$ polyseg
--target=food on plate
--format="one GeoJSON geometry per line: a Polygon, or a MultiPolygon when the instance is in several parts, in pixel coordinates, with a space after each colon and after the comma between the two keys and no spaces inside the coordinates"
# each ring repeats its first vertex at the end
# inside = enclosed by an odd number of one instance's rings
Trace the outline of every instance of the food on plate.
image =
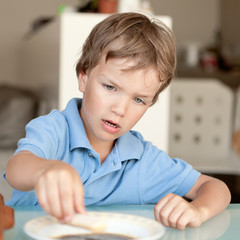
{"type": "Polygon", "coordinates": [[[116,234],[107,234],[102,233],[98,234],[90,234],[72,235],[67,235],[59,237],[58,237],[55,239],[62,240],[127,240],[134,239],[134,238],[127,236],[116,234]]]}

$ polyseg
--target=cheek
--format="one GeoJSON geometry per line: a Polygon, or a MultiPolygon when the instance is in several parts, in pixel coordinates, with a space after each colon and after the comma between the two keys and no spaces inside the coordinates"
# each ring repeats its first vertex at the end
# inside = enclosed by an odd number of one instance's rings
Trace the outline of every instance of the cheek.
{"type": "Polygon", "coordinates": [[[97,114],[101,113],[104,109],[105,104],[104,103],[104,97],[102,96],[97,92],[90,89],[85,95],[86,105],[87,108],[89,113],[93,113],[97,114]]]}
{"type": "Polygon", "coordinates": [[[130,113],[129,118],[130,116],[131,121],[130,119],[132,125],[135,125],[143,116],[147,110],[149,108],[139,109],[134,108],[130,113]]]}

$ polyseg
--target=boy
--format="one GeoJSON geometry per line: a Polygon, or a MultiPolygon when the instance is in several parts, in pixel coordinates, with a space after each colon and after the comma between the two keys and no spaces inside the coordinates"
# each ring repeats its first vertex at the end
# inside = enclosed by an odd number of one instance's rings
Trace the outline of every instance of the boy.
{"type": "Polygon", "coordinates": [[[83,99],[72,99],[68,104],[65,110],[61,112],[54,110],[48,115],[32,120],[26,127],[26,137],[20,140],[16,154],[10,159],[5,176],[10,185],[14,188],[13,195],[8,204],[13,206],[20,205],[36,205],[40,204],[45,211],[63,221],[69,221],[72,217],[74,212],[85,213],[85,205],[124,204],[157,204],[154,211],[156,220],[168,227],[183,229],[187,226],[196,227],[206,220],[222,211],[230,203],[230,192],[224,183],[216,179],[202,175],[182,160],[169,158],[165,153],[144,140],[138,132],[130,131],[145,112],[157,99],[160,92],[168,86],[174,74],[175,66],[175,47],[173,35],[163,24],[156,21],[151,21],[143,15],[136,13],[123,13],[113,15],[101,22],[93,29],[85,43],[81,56],[77,64],[76,69],[79,82],[79,89],[83,94],[83,99]],[[194,201],[189,202],[180,197],[184,196],[194,201]]]}

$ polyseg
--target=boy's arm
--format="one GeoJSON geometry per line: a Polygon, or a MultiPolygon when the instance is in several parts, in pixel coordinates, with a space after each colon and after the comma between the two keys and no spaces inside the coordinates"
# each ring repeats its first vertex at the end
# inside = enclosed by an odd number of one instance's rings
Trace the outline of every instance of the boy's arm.
{"type": "Polygon", "coordinates": [[[184,230],[186,226],[192,227],[196,227],[200,226],[203,222],[216,215],[225,209],[229,204],[231,199],[231,195],[229,190],[225,183],[219,180],[205,175],[201,175],[190,191],[184,196],[194,201],[189,202],[177,195],[173,194],[168,194],[158,202],[158,203],[155,207],[155,216],[156,220],[161,222],[164,226],[177,228],[181,230],[184,230]]]}
{"type": "Polygon", "coordinates": [[[26,191],[35,190],[40,204],[46,212],[60,219],[69,220],[72,216],[74,211],[81,213],[85,212],[83,192],[83,186],[79,176],[75,169],[68,164],[58,160],[49,160],[39,157],[28,151],[22,151],[12,157],[9,161],[6,172],[6,178],[8,182],[12,187],[21,191],[26,191]]]}

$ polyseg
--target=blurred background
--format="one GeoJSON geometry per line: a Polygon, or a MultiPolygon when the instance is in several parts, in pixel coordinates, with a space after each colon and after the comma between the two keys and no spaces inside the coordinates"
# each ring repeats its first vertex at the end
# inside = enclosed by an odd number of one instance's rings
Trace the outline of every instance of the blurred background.
{"type": "MultiPolygon", "coordinates": [[[[169,16],[171,20],[171,27],[176,37],[178,65],[175,78],[171,86],[170,95],[168,135],[168,146],[167,150],[171,157],[180,157],[187,161],[197,169],[209,175],[217,176],[225,181],[231,189],[233,196],[232,202],[240,202],[240,73],[240,34],[239,30],[240,16],[240,1],[236,0],[148,0],[134,0],[130,1],[122,0],[66,0],[56,0],[46,1],[27,0],[17,1],[10,0],[1,2],[0,15],[0,27],[1,31],[0,42],[0,169],[2,174],[6,167],[7,161],[14,152],[18,139],[24,136],[24,127],[32,118],[47,113],[53,108],[64,108],[67,96],[71,90],[65,90],[71,85],[77,86],[77,80],[69,81],[76,77],[74,71],[74,64],[79,55],[82,40],[75,39],[76,32],[83,35],[90,31],[93,25],[112,12],[140,11],[159,16],[169,16]],[[66,46],[67,41],[76,41],[80,49],[74,51],[66,46]],[[75,57],[70,62],[67,58],[68,54],[75,57]],[[64,70],[69,63],[70,73],[64,70]],[[100,6],[100,2],[107,2],[105,6],[100,6]],[[79,16],[84,18],[77,20],[79,16]],[[80,24],[76,23],[81,20],[80,24]]],[[[0,189],[7,200],[10,196],[10,188],[1,178],[0,189]]]]}

